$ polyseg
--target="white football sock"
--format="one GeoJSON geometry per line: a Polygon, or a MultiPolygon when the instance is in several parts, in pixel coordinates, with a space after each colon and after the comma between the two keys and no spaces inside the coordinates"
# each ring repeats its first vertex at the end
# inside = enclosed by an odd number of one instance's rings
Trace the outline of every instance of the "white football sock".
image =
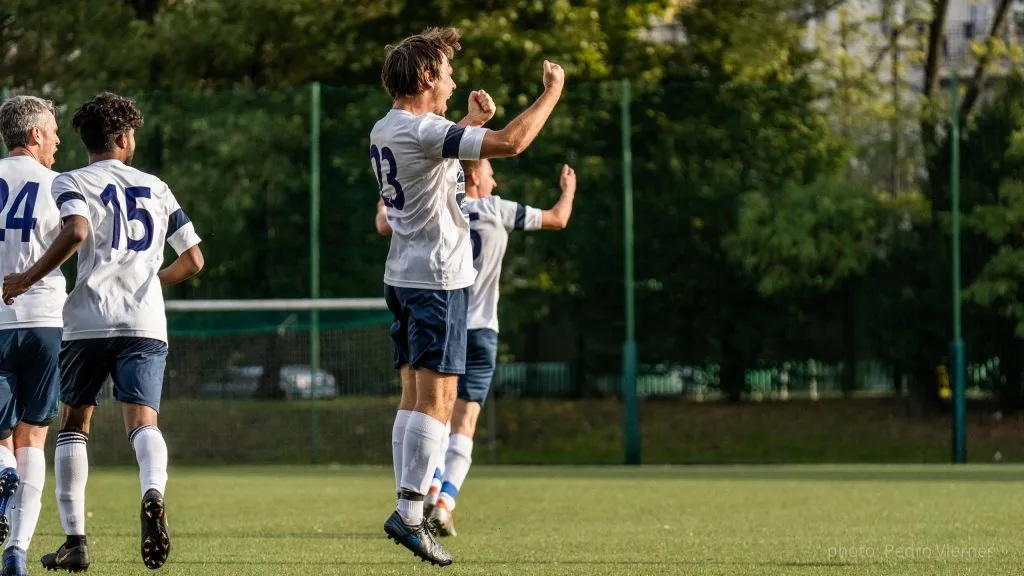
{"type": "Polygon", "coordinates": [[[56,496],[62,525],[66,534],[70,536],[85,536],[85,491],[88,478],[87,434],[74,431],[63,431],[58,434],[55,455],[56,496]]]}
{"type": "MultiPolygon", "coordinates": [[[[439,448],[445,431],[445,424],[421,412],[413,412],[408,421],[404,444],[402,481],[400,486],[403,491],[407,490],[423,496],[427,493],[432,475],[440,460],[439,448]]],[[[422,520],[423,500],[400,500],[398,510],[407,525],[418,525],[422,520]]]]}
{"type": "Polygon", "coordinates": [[[398,410],[393,424],[392,439],[393,464],[395,480],[395,493],[400,492],[403,466],[403,447],[407,424],[412,411],[406,410],[398,410]]]}
{"type": "Polygon", "coordinates": [[[450,420],[445,426],[445,431],[439,452],[441,456],[438,468],[441,476],[443,477],[446,468],[445,457],[449,446],[451,431],[451,423],[450,420]]]}
{"type": "Polygon", "coordinates": [[[17,547],[24,551],[28,549],[37,524],[41,508],[41,500],[46,474],[45,452],[41,449],[29,447],[16,449],[17,467],[21,483],[10,510],[11,522],[11,532],[5,548],[17,547]]]}
{"type": "Polygon", "coordinates": [[[17,468],[17,461],[14,453],[5,446],[0,445],[0,470],[8,468],[17,468]]]}
{"type": "Polygon", "coordinates": [[[440,496],[449,510],[454,510],[456,498],[464,482],[470,468],[472,460],[473,438],[459,434],[452,434],[449,447],[446,456],[446,473],[442,486],[440,496]]]}
{"type": "Polygon", "coordinates": [[[438,465],[435,469],[424,501],[426,505],[435,506],[437,501],[442,484],[445,467],[444,464],[444,456],[448,447],[451,424],[450,419],[445,428],[445,432],[439,450],[440,457],[438,465]]]}
{"type": "Polygon", "coordinates": [[[166,444],[161,432],[155,425],[144,425],[134,430],[131,434],[129,439],[135,451],[139,468],[140,485],[142,497],[151,489],[156,489],[161,495],[165,494],[166,486],[168,479],[168,453],[166,444]]]}

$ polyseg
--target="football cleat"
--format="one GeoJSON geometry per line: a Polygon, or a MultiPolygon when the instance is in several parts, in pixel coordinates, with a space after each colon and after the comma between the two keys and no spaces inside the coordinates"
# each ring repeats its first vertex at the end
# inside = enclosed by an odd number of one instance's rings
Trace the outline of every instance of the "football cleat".
{"type": "Polygon", "coordinates": [[[385,523],[384,529],[389,539],[394,540],[396,544],[401,544],[411,551],[422,560],[438,566],[447,566],[454,562],[449,552],[435,540],[425,521],[416,526],[407,526],[396,510],[385,523]]]}
{"type": "Polygon", "coordinates": [[[9,533],[10,527],[8,516],[8,508],[19,486],[20,482],[16,469],[11,466],[0,471],[0,544],[6,539],[9,533]]]}
{"type": "Polygon", "coordinates": [[[443,537],[456,537],[457,535],[454,525],[453,514],[442,501],[438,501],[438,505],[434,507],[432,512],[428,519],[429,524],[433,532],[437,535],[443,537]]]}
{"type": "Polygon", "coordinates": [[[171,545],[166,518],[166,511],[163,496],[155,489],[150,489],[143,498],[140,515],[141,523],[141,554],[143,562],[148,569],[157,569],[163,566],[167,559],[171,549],[171,545]]]}
{"type": "Polygon", "coordinates": [[[26,550],[12,546],[6,549],[3,553],[3,567],[0,575],[5,576],[28,576],[28,572],[26,562],[26,550]]]}
{"type": "Polygon", "coordinates": [[[70,572],[83,572],[87,570],[90,564],[88,549],[85,543],[76,546],[68,547],[66,543],[61,545],[55,553],[46,554],[41,558],[41,562],[44,568],[51,571],[58,570],[66,570],[70,572]]]}

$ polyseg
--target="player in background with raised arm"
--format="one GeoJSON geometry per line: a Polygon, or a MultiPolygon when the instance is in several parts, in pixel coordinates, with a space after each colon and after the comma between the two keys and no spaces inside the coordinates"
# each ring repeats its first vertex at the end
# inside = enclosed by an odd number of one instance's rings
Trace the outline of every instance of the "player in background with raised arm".
{"type": "Polygon", "coordinates": [[[153,570],[162,566],[171,552],[164,498],[167,480],[167,447],[157,424],[167,351],[166,317],[161,287],[182,282],[199,272],[204,264],[196,231],[166,184],[158,178],[131,167],[135,149],[135,130],[143,125],[143,116],[130,99],[104,92],[80,106],[71,121],[89,153],[89,165],[57,176],[51,189],[64,226],[48,250],[25,272],[4,277],[3,300],[9,304],[78,251],[78,280],[64,307],[64,334],[60,357],[62,406],[55,458],[58,510],[67,538],[57,551],[40,559],[46,569],[86,570],[90,563],[85,533],[85,492],[88,474],[87,443],[93,411],[106,378],[113,378],[115,398],[122,403],[125,428],[139,464],[141,492],[141,554],[144,565],[153,570]],[[178,258],[162,270],[165,242],[177,252],[178,258]]]}
{"type": "Polygon", "coordinates": [[[393,234],[384,274],[385,296],[393,316],[394,366],[401,370],[402,396],[393,429],[392,442],[398,499],[395,511],[385,523],[386,534],[424,560],[447,566],[453,559],[428,530],[422,507],[433,472],[440,460],[439,450],[455,400],[458,376],[465,373],[468,291],[475,279],[468,221],[462,210],[464,199],[464,176],[458,161],[517,155],[526,149],[540,131],[560,98],[565,75],[560,66],[544,62],[544,92],[531,107],[499,132],[481,128],[494,114],[494,105],[487,93],[475,92],[470,95],[468,116],[458,124],[444,119],[448,101],[455,89],[450,61],[460,48],[460,34],[455,28],[430,29],[388,48],[381,79],[393,101],[393,107],[371,130],[369,156],[393,234]]]}
{"type": "MultiPolygon", "coordinates": [[[[0,304],[0,543],[11,533],[3,554],[2,576],[27,576],[26,554],[38,520],[46,471],[44,447],[49,424],[56,417],[59,388],[59,356],[63,323],[61,311],[66,297],[65,278],[57,268],[44,277],[14,305],[0,304]]],[[[0,134],[9,153],[0,163],[0,275],[25,269],[42,255],[57,236],[60,228],[59,212],[51,194],[51,184],[58,174],[51,170],[60,141],[52,102],[31,96],[14,96],[0,105],[0,134]]]]}
{"type": "MultiPolygon", "coordinates": [[[[560,230],[567,226],[572,212],[576,186],[576,174],[570,166],[563,165],[560,181],[561,196],[551,209],[542,210],[504,199],[491,193],[498,187],[490,161],[462,161],[465,172],[467,202],[465,207],[470,223],[474,265],[478,273],[476,281],[469,291],[469,304],[466,371],[458,380],[457,398],[450,423],[451,436],[441,452],[444,466],[436,469],[425,503],[429,520],[438,536],[456,536],[452,514],[455,508],[456,498],[470,468],[476,423],[483,404],[487,398],[496,368],[498,333],[498,304],[502,265],[510,231],[560,230]]],[[[379,210],[376,225],[379,234],[388,235],[390,231],[380,217],[379,210]]]]}

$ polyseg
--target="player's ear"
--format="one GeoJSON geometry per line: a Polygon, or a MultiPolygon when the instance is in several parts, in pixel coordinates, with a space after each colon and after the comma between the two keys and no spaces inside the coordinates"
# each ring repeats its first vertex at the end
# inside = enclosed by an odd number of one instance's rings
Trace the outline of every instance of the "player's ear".
{"type": "Polygon", "coordinates": [[[127,132],[121,132],[117,137],[116,144],[119,148],[124,149],[128,148],[129,141],[127,132]]]}

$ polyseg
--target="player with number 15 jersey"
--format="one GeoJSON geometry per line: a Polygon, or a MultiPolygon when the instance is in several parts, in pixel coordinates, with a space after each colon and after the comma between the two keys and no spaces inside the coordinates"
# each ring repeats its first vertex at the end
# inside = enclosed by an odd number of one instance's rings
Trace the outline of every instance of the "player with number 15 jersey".
{"type": "Polygon", "coordinates": [[[63,218],[76,215],[86,217],[90,232],[78,250],[78,277],[64,310],[64,341],[117,337],[142,337],[167,342],[166,320],[162,290],[158,274],[163,262],[165,241],[179,254],[201,242],[189,219],[166,184],[157,177],[138,170],[114,158],[93,163],[83,168],[59,175],[53,184],[53,193],[63,218]]]}
{"type": "Polygon", "coordinates": [[[168,186],[158,178],[131,167],[135,149],[135,130],[143,125],[142,114],[130,99],[104,92],[82,105],[71,120],[89,153],[89,166],[58,175],[51,188],[64,226],[48,250],[26,272],[4,277],[3,298],[10,301],[77,252],[78,268],[77,282],[65,305],[63,343],[60,355],[62,413],[55,457],[58,509],[67,538],[58,550],[40,559],[48,570],[84,571],[90,564],[85,532],[85,493],[88,465],[86,447],[93,408],[108,377],[114,381],[114,397],[123,403],[122,413],[140,469],[141,507],[141,554],[144,565],[152,569],[162,567],[171,550],[164,499],[167,480],[167,447],[157,423],[167,352],[167,333],[162,287],[182,282],[197,273],[204,266],[198,236],[168,186]],[[165,241],[180,255],[168,267],[162,267],[165,241]]]}

